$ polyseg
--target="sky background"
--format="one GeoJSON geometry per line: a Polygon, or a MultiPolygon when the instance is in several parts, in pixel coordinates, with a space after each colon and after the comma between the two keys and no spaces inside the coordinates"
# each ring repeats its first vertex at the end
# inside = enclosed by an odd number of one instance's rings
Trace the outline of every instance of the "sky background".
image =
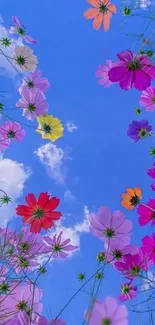
{"type": "MultiPolygon", "coordinates": [[[[6,190],[14,200],[11,206],[0,211],[0,223],[1,227],[8,219],[11,226],[18,230],[21,226],[21,220],[15,216],[14,209],[17,203],[23,203],[26,193],[33,193],[37,196],[44,191],[48,191],[52,195],[60,198],[60,209],[63,215],[62,223],[57,226],[56,230],[64,229],[65,236],[71,236],[72,244],[79,244],[79,250],[70,258],[65,261],[54,261],[50,264],[47,275],[41,278],[39,283],[43,291],[44,316],[54,317],[68,300],[80,286],[76,276],[83,271],[88,279],[96,269],[96,256],[103,248],[103,243],[88,232],[88,217],[89,211],[96,212],[100,206],[104,205],[113,210],[121,209],[129,219],[133,220],[132,244],[140,245],[142,236],[147,233],[152,233],[151,227],[140,228],[136,211],[128,212],[120,207],[121,194],[128,187],[140,186],[143,190],[143,196],[145,203],[153,194],[150,186],[151,182],[146,173],[147,169],[152,167],[153,159],[149,155],[149,149],[155,142],[150,138],[145,141],[135,144],[126,136],[128,125],[133,119],[141,119],[134,114],[134,108],[139,106],[140,91],[132,90],[127,92],[120,89],[117,84],[106,90],[96,82],[95,72],[98,66],[108,59],[115,61],[117,52],[133,48],[132,38],[122,33],[135,33],[135,23],[137,33],[145,30],[146,19],[129,20],[121,27],[124,18],[119,9],[122,4],[118,0],[113,1],[118,8],[118,14],[113,17],[110,31],[106,34],[102,28],[98,31],[93,30],[92,21],[88,21],[83,18],[83,13],[90,5],[84,0],[55,1],[51,0],[42,1],[28,0],[24,4],[19,0],[1,0],[1,15],[4,21],[4,28],[10,28],[12,15],[18,16],[27,28],[28,34],[35,38],[38,43],[33,48],[39,60],[38,69],[43,72],[43,77],[47,77],[52,85],[46,95],[49,105],[49,113],[60,119],[64,126],[64,137],[60,139],[54,144],[42,140],[41,136],[35,132],[36,122],[26,122],[19,108],[7,112],[18,121],[29,124],[31,128],[25,127],[26,135],[22,143],[13,143],[6,153],[0,158],[0,187],[6,190]]],[[[20,83],[20,79],[4,60],[0,57],[0,83],[2,88],[8,91],[4,102],[7,108],[14,108],[19,96],[17,88],[20,83]]],[[[88,304],[88,295],[81,292],[64,312],[62,317],[68,325],[82,325],[83,313],[88,304]]],[[[118,297],[122,281],[119,273],[110,267],[105,270],[105,279],[102,286],[101,298],[110,295],[118,297]]],[[[143,113],[142,118],[147,118],[155,128],[154,113],[143,113]]],[[[136,323],[136,315],[130,315],[129,324],[136,323]]],[[[1,36],[4,31],[1,25],[0,30],[1,36]]],[[[133,50],[139,50],[138,44],[133,50]]]]}

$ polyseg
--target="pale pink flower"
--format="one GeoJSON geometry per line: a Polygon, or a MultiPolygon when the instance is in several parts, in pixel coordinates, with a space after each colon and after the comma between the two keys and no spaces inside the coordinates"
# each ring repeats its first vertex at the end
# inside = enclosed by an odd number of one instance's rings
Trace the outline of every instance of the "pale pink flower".
{"type": "Polygon", "coordinates": [[[19,20],[16,16],[12,16],[12,20],[13,20],[15,26],[11,26],[9,30],[9,33],[12,34],[17,34],[25,40],[26,42],[35,44],[36,42],[37,44],[36,40],[35,40],[31,37],[26,34],[26,32],[25,27],[21,24],[19,20]]]}
{"type": "Polygon", "coordinates": [[[38,63],[37,57],[33,54],[33,52],[29,47],[25,46],[16,46],[12,57],[13,57],[14,63],[16,65],[23,71],[26,72],[31,72],[35,71],[38,63]]]}
{"type": "Polygon", "coordinates": [[[22,108],[23,110],[23,115],[29,120],[33,120],[38,116],[47,114],[48,110],[48,104],[43,93],[36,89],[24,89],[21,95],[22,96],[18,101],[16,104],[16,106],[22,108]]]}
{"type": "Polygon", "coordinates": [[[118,305],[116,299],[112,297],[107,297],[103,302],[97,301],[95,301],[92,312],[89,312],[89,309],[85,316],[85,320],[89,320],[89,325],[115,325],[128,325],[128,311],[126,306],[124,305],[118,305]]]}
{"type": "Polygon", "coordinates": [[[113,83],[109,80],[109,72],[113,65],[112,61],[110,60],[106,60],[106,65],[100,65],[97,70],[95,75],[97,75],[95,76],[102,79],[99,79],[98,83],[101,85],[102,85],[106,88],[110,87],[113,83]]]}
{"type": "Polygon", "coordinates": [[[125,245],[124,242],[119,242],[116,240],[117,241],[112,241],[112,242],[109,247],[107,243],[104,244],[105,248],[107,251],[106,255],[109,262],[113,263],[117,261],[122,261],[123,257],[128,254],[136,255],[135,254],[139,251],[137,247],[133,245],[129,244],[130,245],[125,245]]]}
{"type": "Polygon", "coordinates": [[[42,72],[41,72],[37,70],[33,72],[35,73],[30,74],[27,76],[26,76],[18,90],[19,90],[20,95],[21,94],[23,90],[28,89],[37,89],[41,91],[42,92],[44,92],[48,90],[50,86],[50,84],[47,78],[41,78],[42,72]]]}
{"type": "Polygon", "coordinates": [[[10,140],[2,135],[1,133],[0,135],[0,151],[3,151],[7,150],[10,144],[10,140]]]}
{"type": "Polygon", "coordinates": [[[78,248],[78,246],[74,246],[69,244],[70,243],[70,239],[67,239],[63,241],[62,238],[63,231],[61,231],[59,235],[54,235],[53,238],[52,238],[48,236],[44,236],[43,239],[45,243],[47,246],[45,250],[44,251],[45,253],[49,253],[53,252],[52,256],[55,258],[61,257],[62,258],[66,258],[68,255],[69,254],[65,252],[68,252],[74,250],[78,248]]]}
{"type": "Polygon", "coordinates": [[[95,236],[108,243],[112,243],[112,241],[116,240],[121,243],[121,242],[125,244],[123,245],[128,245],[130,242],[131,233],[130,232],[132,228],[132,221],[125,219],[124,213],[120,211],[117,211],[111,212],[109,208],[107,207],[102,206],[98,211],[97,215],[93,214],[89,214],[90,224],[90,230],[95,236]]]}
{"type": "Polygon", "coordinates": [[[155,109],[155,87],[151,86],[149,87],[145,90],[143,91],[141,96],[140,99],[139,103],[140,105],[145,107],[146,109],[146,111],[151,111],[155,109]]]}

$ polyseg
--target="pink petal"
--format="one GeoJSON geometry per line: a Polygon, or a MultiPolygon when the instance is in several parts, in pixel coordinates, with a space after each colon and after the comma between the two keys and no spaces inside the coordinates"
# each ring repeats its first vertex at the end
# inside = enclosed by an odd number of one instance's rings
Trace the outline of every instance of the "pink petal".
{"type": "Polygon", "coordinates": [[[150,86],[151,80],[150,76],[149,76],[144,72],[142,70],[138,70],[137,72],[136,70],[135,76],[134,85],[137,90],[144,90],[148,87],[150,86]]]}
{"type": "Polygon", "coordinates": [[[117,57],[121,60],[125,62],[129,61],[133,59],[133,53],[129,50],[125,50],[127,51],[123,51],[117,54],[117,57]]]}
{"type": "Polygon", "coordinates": [[[31,37],[27,35],[24,35],[23,38],[29,43],[35,44],[38,42],[35,40],[31,37]]]}
{"type": "Polygon", "coordinates": [[[19,20],[16,16],[12,16],[12,19],[16,27],[20,27],[21,25],[19,20]]]}

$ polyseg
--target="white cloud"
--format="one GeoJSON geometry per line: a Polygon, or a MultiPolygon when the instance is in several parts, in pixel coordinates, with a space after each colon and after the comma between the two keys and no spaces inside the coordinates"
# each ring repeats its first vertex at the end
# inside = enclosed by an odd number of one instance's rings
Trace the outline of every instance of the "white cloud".
{"type": "MultiPolygon", "coordinates": [[[[0,189],[4,190],[11,198],[12,202],[7,205],[2,205],[2,207],[0,207],[0,226],[5,226],[8,220],[9,221],[15,214],[15,209],[17,202],[17,201],[21,195],[22,195],[25,183],[31,174],[31,170],[30,169],[25,167],[22,163],[19,163],[10,159],[0,157],[0,189]]],[[[2,197],[2,193],[0,191],[0,197],[2,197]]]]}
{"type": "Polygon", "coordinates": [[[69,159],[71,158],[67,156],[62,149],[57,147],[55,144],[48,143],[40,147],[35,152],[35,153],[39,158],[41,162],[45,167],[49,176],[50,177],[57,183],[63,185],[65,185],[67,172],[66,166],[64,164],[65,160],[69,159]]]}
{"type": "Polygon", "coordinates": [[[6,37],[10,39],[12,43],[11,46],[6,48],[0,43],[0,49],[4,52],[7,57],[8,55],[8,59],[0,52],[0,75],[2,75],[6,74],[12,77],[14,77],[19,74],[17,72],[15,69],[8,60],[9,60],[12,62],[14,61],[11,59],[9,59],[10,56],[11,58],[14,51],[15,46],[19,46],[23,45],[22,40],[23,39],[19,38],[14,39],[8,32],[6,28],[2,26],[2,17],[0,17],[0,39],[3,39],[1,38],[6,37]]]}
{"type": "Polygon", "coordinates": [[[69,201],[74,201],[77,199],[75,197],[69,189],[66,189],[64,193],[64,201],[71,202],[69,201]]]}
{"type": "Polygon", "coordinates": [[[75,122],[69,121],[66,123],[67,130],[72,133],[74,131],[78,129],[78,127],[73,123],[75,122]]]}

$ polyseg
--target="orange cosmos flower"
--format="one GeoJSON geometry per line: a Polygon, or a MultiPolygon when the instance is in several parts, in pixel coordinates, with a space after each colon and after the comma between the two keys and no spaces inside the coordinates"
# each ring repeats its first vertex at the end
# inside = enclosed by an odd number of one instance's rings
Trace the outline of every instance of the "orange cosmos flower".
{"type": "Polygon", "coordinates": [[[122,197],[121,205],[128,210],[130,210],[134,209],[134,207],[138,205],[140,201],[141,198],[142,200],[142,193],[140,188],[138,187],[133,188],[135,189],[131,188],[127,188],[126,191],[126,193],[122,193],[121,197],[122,197]]]}
{"type": "Polygon", "coordinates": [[[97,30],[101,27],[102,23],[103,23],[105,32],[106,31],[108,31],[110,26],[110,21],[113,13],[116,13],[116,6],[112,4],[111,4],[109,0],[87,0],[93,7],[94,8],[90,8],[84,13],[84,17],[87,19],[94,19],[93,22],[93,28],[97,30]]]}

